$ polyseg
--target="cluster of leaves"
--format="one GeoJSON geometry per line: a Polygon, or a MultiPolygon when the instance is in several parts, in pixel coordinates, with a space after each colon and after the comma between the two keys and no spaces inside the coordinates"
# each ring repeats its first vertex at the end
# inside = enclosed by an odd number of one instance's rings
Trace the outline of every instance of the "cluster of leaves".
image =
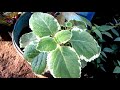
{"type": "MultiPolygon", "coordinates": [[[[86,31],[87,29],[87,25],[90,25],[91,27],[91,23],[85,18],[80,16],[78,17],[81,17],[81,20],[70,19],[70,16],[68,20],[62,25],[60,25],[60,24],[56,18],[51,15],[47,13],[38,12],[34,12],[36,13],[33,13],[29,20],[29,26],[32,31],[32,32],[22,35],[20,39],[20,48],[24,48],[24,57],[30,64],[34,73],[37,74],[41,74],[49,70],[51,74],[55,77],[60,78],[77,78],[81,77],[81,69],[85,67],[87,64],[87,62],[90,62],[99,57],[101,50],[96,40],[86,31]]],[[[67,12],[63,14],[63,16],[68,15],[66,16],[71,15],[75,13],[67,13],[67,12]]]]}
{"type": "Polygon", "coordinates": [[[0,12],[0,24],[7,25],[7,26],[11,26],[12,25],[14,20],[18,18],[19,14],[23,13],[21,12],[0,12]]]}
{"type": "Polygon", "coordinates": [[[119,25],[120,27],[120,22],[117,21],[119,20],[114,19],[114,23],[108,23],[105,25],[103,25],[99,26],[95,24],[92,28],[93,29],[89,32],[92,34],[95,34],[95,37],[94,37],[98,42],[101,47],[101,53],[99,58],[98,58],[93,62],[96,66],[96,67],[101,69],[105,72],[106,72],[108,71],[104,68],[105,64],[104,66],[103,62],[105,63],[107,62],[107,58],[110,57],[111,57],[111,55],[114,57],[111,63],[115,66],[114,71],[113,69],[113,73],[120,73],[120,61],[118,55],[120,51],[120,47],[119,49],[120,43],[119,44],[120,40],[120,34],[119,29],[120,29],[119,25]]]}

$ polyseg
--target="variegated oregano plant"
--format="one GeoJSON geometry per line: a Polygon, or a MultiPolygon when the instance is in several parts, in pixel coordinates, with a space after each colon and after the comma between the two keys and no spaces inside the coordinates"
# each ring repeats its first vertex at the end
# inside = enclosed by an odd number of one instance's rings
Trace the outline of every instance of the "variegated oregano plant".
{"type": "Polygon", "coordinates": [[[84,22],[86,19],[82,17],[83,21],[71,20],[66,21],[63,26],[59,24],[57,19],[50,14],[41,12],[36,12],[32,14],[29,20],[29,26],[32,31],[21,36],[20,41],[20,48],[24,48],[24,55],[23,53],[24,58],[28,61],[32,68],[33,72],[37,75],[42,74],[47,71],[51,71],[49,72],[56,78],[80,78],[81,76],[81,71],[87,63],[88,62],[90,62],[95,59],[99,57],[101,50],[101,49],[96,40],[86,31],[87,29],[87,24],[84,22]]]}

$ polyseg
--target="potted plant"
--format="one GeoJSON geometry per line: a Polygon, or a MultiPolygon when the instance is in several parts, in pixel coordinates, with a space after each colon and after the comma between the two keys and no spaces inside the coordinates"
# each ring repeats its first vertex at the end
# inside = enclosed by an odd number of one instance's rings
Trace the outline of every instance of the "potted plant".
{"type": "MultiPolygon", "coordinates": [[[[90,62],[99,57],[101,50],[101,49],[96,40],[89,34],[88,25],[91,26],[91,24],[88,20],[81,16],[80,15],[81,20],[67,18],[67,21],[66,21],[61,25],[55,17],[50,14],[41,12],[36,12],[32,14],[30,12],[26,20],[30,22],[26,24],[29,26],[29,27],[31,31],[30,31],[27,33],[22,34],[21,36],[16,34],[16,36],[20,36],[16,39],[17,41],[19,37],[20,39],[21,40],[17,42],[20,48],[22,48],[23,52],[20,52],[24,55],[23,56],[28,62],[31,66],[33,71],[36,75],[39,75],[45,73],[46,71],[50,71],[51,74],[56,78],[80,78],[81,76],[81,71],[87,64],[87,62],[90,62]]],[[[13,42],[15,38],[14,34],[15,32],[15,30],[14,29],[13,34],[13,42]]],[[[63,16],[67,15],[68,14],[64,13],[63,16]]],[[[19,31],[18,31],[19,33],[21,32],[19,31]]],[[[26,23],[25,21],[24,24],[26,23]]],[[[14,44],[16,47],[15,43],[14,44]]]]}

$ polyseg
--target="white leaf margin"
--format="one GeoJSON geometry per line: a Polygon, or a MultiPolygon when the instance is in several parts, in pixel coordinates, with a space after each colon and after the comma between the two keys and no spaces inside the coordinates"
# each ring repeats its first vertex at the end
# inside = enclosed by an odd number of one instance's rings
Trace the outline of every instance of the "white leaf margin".
{"type": "MultiPolygon", "coordinates": [[[[70,30],[71,35],[69,39],[61,43],[65,43],[69,41],[72,37],[72,32],[70,30]]],[[[57,39],[55,38],[57,34],[57,32],[53,38],[56,42],[57,39]]],[[[56,43],[58,44],[57,41],[56,43]]],[[[61,32],[60,30],[59,32],[61,32]]],[[[62,29],[62,31],[63,31],[63,30],[62,29]]]]}
{"type": "Polygon", "coordinates": [[[80,54],[80,59],[83,60],[87,61],[85,62],[90,62],[94,60],[100,56],[101,50],[101,49],[96,40],[94,38],[95,43],[96,43],[98,48],[100,48],[100,49],[99,53],[96,54],[89,59],[88,60],[85,56],[81,55],[80,54]]]}
{"type": "Polygon", "coordinates": [[[80,29],[79,27],[75,26],[70,30],[74,31],[78,31],[82,32],[88,30],[86,29],[80,29]]]}
{"type": "MultiPolygon", "coordinates": [[[[53,69],[50,68],[50,63],[51,57],[51,53],[48,53],[47,60],[47,66],[49,67],[47,67],[50,72],[53,76],[53,77],[58,78],[62,78],[60,77],[56,77],[53,72],[53,69]]],[[[74,48],[69,47],[70,50],[76,53],[77,57],[79,58],[78,62],[80,65],[79,69],[80,71],[79,76],[80,74],[80,77],[77,78],[80,78],[81,76],[81,66],[80,57],[79,56],[74,49],[74,48]]],[[[58,48],[62,47],[58,45],[56,49],[54,50],[50,52],[52,52],[56,50],[58,48]]]]}

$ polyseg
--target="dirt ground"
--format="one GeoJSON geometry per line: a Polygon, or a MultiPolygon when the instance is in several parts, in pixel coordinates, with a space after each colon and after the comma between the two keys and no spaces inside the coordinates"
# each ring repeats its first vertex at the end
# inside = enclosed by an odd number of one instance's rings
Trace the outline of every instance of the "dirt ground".
{"type": "Polygon", "coordinates": [[[7,32],[0,32],[0,78],[36,78],[38,77],[34,75],[29,64],[21,57],[20,56],[17,52],[13,46],[11,38],[7,32]]]}

